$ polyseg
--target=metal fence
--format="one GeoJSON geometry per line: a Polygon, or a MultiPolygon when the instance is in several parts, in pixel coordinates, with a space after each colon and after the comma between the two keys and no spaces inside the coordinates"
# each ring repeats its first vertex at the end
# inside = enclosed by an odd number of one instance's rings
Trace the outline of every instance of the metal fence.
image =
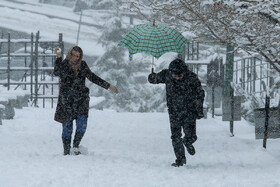
{"type": "Polygon", "coordinates": [[[275,77],[279,77],[280,75],[269,63],[265,61],[260,57],[249,57],[247,58],[243,58],[235,61],[234,64],[235,69],[234,70],[234,78],[233,82],[236,84],[240,85],[241,88],[247,93],[252,94],[259,97],[263,97],[266,93],[266,90],[270,89],[273,86],[275,77]]]}
{"type": "Polygon", "coordinates": [[[184,60],[188,66],[189,69],[197,74],[199,74],[199,70],[200,70],[202,66],[206,66],[210,63],[203,63],[199,62],[199,43],[195,41],[190,41],[185,45],[183,50],[183,54],[178,54],[178,57],[184,60]]]}
{"type": "Polygon", "coordinates": [[[6,39],[0,39],[0,85],[4,85],[8,90],[13,89],[17,89],[20,87],[24,89],[30,89],[30,94],[32,103],[34,106],[38,106],[38,99],[42,100],[43,107],[45,107],[45,100],[50,98],[51,102],[51,107],[53,107],[54,99],[57,99],[57,95],[54,91],[59,89],[55,89],[55,87],[58,87],[59,83],[58,79],[53,76],[53,72],[54,62],[56,58],[55,54],[53,52],[54,48],[57,47],[61,48],[63,53],[64,49],[63,35],[59,33],[58,41],[45,41],[40,38],[40,34],[38,31],[35,36],[31,33],[30,39],[12,39],[9,32],[6,39]]]}

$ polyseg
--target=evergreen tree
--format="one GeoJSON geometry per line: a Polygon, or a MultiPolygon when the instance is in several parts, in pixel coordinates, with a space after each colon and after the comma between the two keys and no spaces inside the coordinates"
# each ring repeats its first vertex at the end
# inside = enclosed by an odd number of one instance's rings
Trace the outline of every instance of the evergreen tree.
{"type": "Polygon", "coordinates": [[[107,21],[107,22],[104,26],[104,30],[99,40],[100,43],[102,44],[106,51],[96,62],[95,60],[93,67],[100,77],[117,86],[119,90],[119,94],[115,96],[106,90],[92,86],[92,93],[96,96],[103,96],[107,99],[103,106],[105,108],[110,108],[119,111],[141,112],[154,111],[163,111],[166,109],[165,100],[165,92],[163,87],[151,85],[147,82],[147,77],[149,73],[151,65],[149,61],[151,60],[152,56],[141,54],[142,58],[134,58],[133,60],[129,60],[128,50],[124,47],[118,45],[118,44],[128,30],[123,26],[120,17],[114,17],[107,21]]]}
{"type": "Polygon", "coordinates": [[[159,86],[150,85],[146,79],[150,72],[152,56],[143,54],[139,55],[142,58],[134,58],[130,61],[129,58],[128,49],[118,45],[121,40],[129,30],[130,26],[124,25],[119,13],[120,13],[119,8],[121,4],[114,1],[109,1],[114,4],[114,8],[113,17],[106,21],[102,34],[99,41],[105,49],[105,53],[94,62],[93,66],[94,70],[98,75],[112,84],[117,86],[119,90],[119,94],[115,96],[110,92],[91,84],[92,92],[94,96],[104,96],[106,100],[103,105],[103,108],[110,108],[119,111],[139,112],[156,111],[162,111],[166,110],[165,97],[165,91],[163,85],[159,86]]]}

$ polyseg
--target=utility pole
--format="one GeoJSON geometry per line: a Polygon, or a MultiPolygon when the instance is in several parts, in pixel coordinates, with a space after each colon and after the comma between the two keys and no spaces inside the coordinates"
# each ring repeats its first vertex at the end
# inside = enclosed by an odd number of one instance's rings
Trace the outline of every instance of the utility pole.
{"type": "Polygon", "coordinates": [[[77,37],[76,41],[76,45],[78,45],[79,39],[80,29],[82,22],[83,9],[82,11],[81,9],[80,13],[80,17],[78,29],[77,37]]]}
{"type": "Polygon", "coordinates": [[[86,2],[85,2],[81,0],[76,0],[75,6],[74,7],[73,12],[80,12],[80,16],[78,30],[76,42],[76,45],[78,45],[80,32],[80,28],[82,23],[82,20],[83,10],[85,10],[89,8],[86,2]]]}

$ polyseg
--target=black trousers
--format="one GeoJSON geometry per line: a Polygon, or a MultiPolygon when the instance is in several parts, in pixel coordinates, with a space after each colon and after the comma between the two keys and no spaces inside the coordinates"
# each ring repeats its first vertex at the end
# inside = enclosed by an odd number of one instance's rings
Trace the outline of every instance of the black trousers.
{"type": "Polygon", "coordinates": [[[171,135],[172,143],[175,155],[177,159],[178,160],[182,160],[180,159],[185,158],[185,150],[184,145],[192,144],[197,140],[196,129],[196,118],[193,117],[183,112],[181,112],[173,113],[169,112],[170,123],[171,131],[171,135]],[[182,139],[182,129],[184,133],[184,137],[182,139]]]}

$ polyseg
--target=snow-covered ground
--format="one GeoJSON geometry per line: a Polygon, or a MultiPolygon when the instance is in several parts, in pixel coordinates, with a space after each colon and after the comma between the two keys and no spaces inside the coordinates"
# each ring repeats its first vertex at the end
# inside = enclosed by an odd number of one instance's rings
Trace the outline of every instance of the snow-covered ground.
{"type": "MultiPolygon", "coordinates": [[[[176,168],[169,166],[175,159],[171,143],[168,113],[118,113],[110,110],[98,111],[91,108],[87,132],[82,142],[84,154],[77,156],[62,156],[61,125],[53,120],[55,109],[28,107],[23,109],[17,109],[13,120],[3,120],[3,124],[0,128],[0,187],[53,187],[130,186],[192,186],[233,186],[276,187],[280,186],[280,156],[279,139],[268,140],[266,149],[262,149],[262,140],[255,140],[254,131],[254,126],[250,125],[245,121],[235,122],[234,137],[229,137],[229,122],[222,122],[220,117],[204,119],[198,121],[197,126],[198,141],[194,144],[197,152],[195,156],[187,156],[187,166],[176,168]]],[[[23,5],[19,7],[13,2],[6,0],[0,0],[0,21],[2,27],[28,33],[40,31],[40,35],[45,39],[57,40],[60,32],[64,34],[64,41],[75,44],[78,26],[76,22],[79,18],[78,14],[73,13],[71,9],[50,5],[44,6],[38,5],[23,5]],[[50,18],[51,14],[57,18],[50,18]],[[70,19],[67,22],[64,18],[70,19]]],[[[82,25],[79,44],[87,55],[99,56],[104,52],[101,46],[95,42],[100,35],[100,31],[91,26],[82,25]]],[[[90,12],[86,13],[85,22],[91,22],[102,25],[102,19],[104,15],[90,17],[90,12]]],[[[20,0],[36,4],[36,0],[20,0]]]]}
{"type": "Polygon", "coordinates": [[[262,140],[255,140],[254,133],[254,127],[243,121],[235,123],[235,137],[229,137],[229,122],[224,122],[218,117],[199,120],[197,126],[198,141],[194,144],[197,151],[196,155],[192,156],[187,155],[187,165],[179,168],[170,167],[175,158],[171,144],[168,113],[118,113],[114,111],[106,111],[90,110],[88,128],[85,136],[81,144],[88,153],[83,155],[62,156],[61,125],[53,121],[54,109],[45,109],[28,107],[21,110],[16,110],[16,117],[12,120],[3,120],[3,124],[0,128],[0,140],[1,144],[0,159],[0,166],[1,170],[0,181],[1,186],[8,187],[22,186],[27,187],[66,187],[71,186],[75,187],[88,186],[217,186],[255,186],[271,186],[275,187],[280,186],[279,178],[280,174],[280,159],[279,139],[273,140],[268,140],[267,149],[262,149],[262,140]]]}

